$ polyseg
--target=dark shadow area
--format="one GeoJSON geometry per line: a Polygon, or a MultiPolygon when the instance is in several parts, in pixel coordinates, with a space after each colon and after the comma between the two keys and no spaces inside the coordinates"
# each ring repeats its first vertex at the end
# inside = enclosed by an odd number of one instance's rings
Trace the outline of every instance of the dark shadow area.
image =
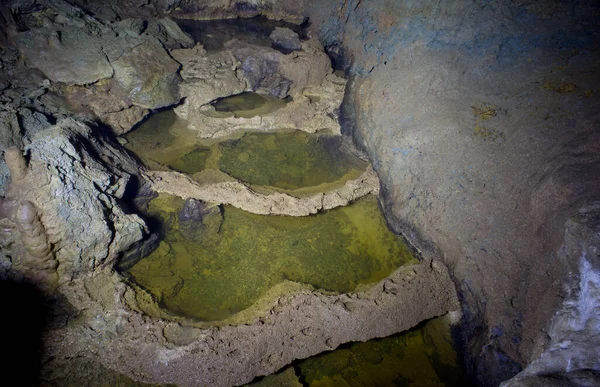
{"type": "Polygon", "coordinates": [[[0,331],[2,335],[0,364],[3,371],[1,376],[2,384],[6,386],[30,386],[39,384],[41,364],[41,337],[49,322],[49,311],[41,291],[32,285],[7,281],[0,281],[0,292],[1,296],[0,307],[1,312],[0,323],[0,331]]]}
{"type": "Polygon", "coordinates": [[[251,18],[242,18],[218,20],[197,20],[179,19],[175,20],[181,29],[192,37],[195,41],[200,43],[208,51],[214,51],[223,48],[226,42],[234,38],[249,44],[253,44],[261,46],[271,47],[272,42],[269,36],[276,27],[288,28],[297,33],[301,40],[307,40],[306,28],[309,24],[306,22],[299,25],[283,21],[278,21],[269,19],[264,16],[258,16],[251,18]]]}
{"type": "MultiPolygon", "coordinates": [[[[325,352],[306,359],[297,360],[291,363],[300,382],[305,386],[325,381],[344,380],[351,386],[358,386],[368,381],[369,385],[402,386],[420,385],[473,386],[465,377],[463,365],[460,361],[452,364],[448,364],[448,345],[455,346],[456,341],[441,343],[442,339],[436,331],[435,325],[436,319],[421,322],[410,330],[386,337],[362,342],[351,342],[340,345],[332,352],[325,352]],[[423,359],[427,359],[430,374],[417,375],[413,371],[424,366],[423,359]],[[414,359],[420,355],[424,355],[421,360],[414,359]]],[[[263,380],[258,378],[254,381],[263,380]]]]}

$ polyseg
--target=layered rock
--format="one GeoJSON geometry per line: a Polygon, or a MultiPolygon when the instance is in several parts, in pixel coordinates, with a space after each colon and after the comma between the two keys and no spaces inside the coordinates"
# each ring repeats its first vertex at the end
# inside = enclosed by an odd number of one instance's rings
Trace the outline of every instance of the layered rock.
{"type": "Polygon", "coordinates": [[[290,130],[301,130],[312,133],[322,130],[339,135],[338,112],[343,97],[346,80],[332,74],[330,62],[315,38],[302,43],[302,51],[297,51],[287,55],[268,47],[248,46],[234,40],[226,44],[227,48],[215,53],[206,53],[200,46],[187,50],[175,50],[172,55],[182,63],[181,77],[185,80],[180,86],[180,93],[185,98],[184,103],[175,109],[178,115],[189,122],[190,128],[198,132],[199,137],[224,137],[242,129],[255,131],[290,130]],[[248,91],[271,95],[278,98],[291,97],[292,101],[271,114],[249,118],[230,117],[218,119],[210,114],[215,109],[209,104],[220,98],[238,94],[248,91]]]}
{"type": "MultiPolygon", "coordinates": [[[[13,178],[7,192],[5,200],[17,203],[14,213],[15,231],[21,234],[22,245],[28,254],[40,261],[48,261],[50,252],[58,263],[57,273],[61,284],[83,273],[89,273],[102,266],[112,266],[120,253],[142,238],[146,230],[144,222],[136,215],[125,213],[118,201],[124,194],[132,172],[136,172],[138,166],[130,157],[107,142],[93,138],[91,129],[85,125],[69,119],[62,121],[57,125],[37,134],[27,148],[30,160],[26,173],[21,173],[22,163],[10,162],[13,178]]],[[[10,253],[17,262],[24,262],[15,266],[16,271],[21,265],[26,270],[39,268],[27,262],[27,258],[20,259],[24,252],[17,243],[10,253]]]]}
{"type": "Polygon", "coordinates": [[[289,296],[289,289],[277,297],[272,295],[255,306],[253,314],[233,325],[206,327],[185,319],[169,317],[142,292],[125,285],[115,274],[101,273],[87,280],[85,286],[80,282],[74,283],[68,290],[69,299],[78,310],[84,311],[79,317],[79,324],[61,327],[52,331],[47,341],[48,349],[46,356],[53,356],[49,366],[48,379],[64,383],[60,370],[70,370],[66,373],[74,378],[80,370],[73,368],[72,357],[90,358],[111,369],[149,383],[172,383],[182,386],[212,385],[217,386],[241,385],[249,382],[257,376],[270,374],[299,358],[305,358],[320,352],[334,349],[341,343],[386,336],[412,327],[422,320],[444,314],[458,306],[453,287],[445,269],[437,263],[426,263],[401,268],[385,280],[365,290],[350,294],[328,296],[289,284],[283,285],[296,290],[289,296]]]}
{"type": "Polygon", "coordinates": [[[213,203],[228,204],[252,213],[266,215],[306,216],[321,211],[344,206],[361,197],[370,194],[378,195],[379,191],[379,180],[370,167],[356,179],[345,182],[343,186],[325,192],[299,197],[284,193],[276,193],[266,194],[257,192],[241,182],[230,179],[214,182],[200,183],[181,173],[155,171],[144,174],[155,192],[171,194],[186,199],[191,198],[213,203]]]}
{"type": "Polygon", "coordinates": [[[193,47],[193,41],[179,29],[171,19],[163,19],[146,23],[142,20],[125,20],[113,23],[108,23],[88,16],[80,9],[62,1],[42,2],[42,7],[34,13],[25,15],[21,18],[29,30],[15,34],[14,38],[21,53],[26,59],[29,66],[41,70],[48,79],[56,85],[67,98],[73,107],[83,113],[87,110],[112,128],[117,134],[127,131],[147,114],[149,109],[156,109],[177,103],[179,99],[177,87],[179,64],[170,57],[165,48],[193,47]]]}

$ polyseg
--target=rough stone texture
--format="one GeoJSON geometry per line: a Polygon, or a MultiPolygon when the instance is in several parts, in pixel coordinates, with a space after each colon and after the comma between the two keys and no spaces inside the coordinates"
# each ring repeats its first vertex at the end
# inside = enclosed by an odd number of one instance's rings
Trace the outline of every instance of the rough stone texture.
{"type": "Polygon", "coordinates": [[[382,337],[411,328],[423,320],[444,314],[458,306],[450,278],[442,265],[430,262],[400,268],[387,279],[363,291],[344,295],[329,296],[306,290],[269,301],[265,310],[246,324],[216,328],[196,328],[191,322],[180,319],[167,320],[149,317],[140,310],[148,311],[157,306],[138,292],[124,284],[118,276],[104,271],[97,271],[94,276],[74,283],[63,291],[71,305],[80,312],[77,323],[57,327],[48,332],[46,343],[47,380],[52,380],[54,372],[70,368],[72,358],[92,359],[111,369],[142,381],[156,383],[174,383],[181,386],[231,386],[250,382],[255,376],[271,374],[296,359],[309,357],[320,352],[334,349],[344,342],[382,337]]]}
{"type": "Polygon", "coordinates": [[[58,272],[62,284],[81,273],[89,272],[102,265],[112,266],[119,254],[141,238],[145,232],[145,224],[137,215],[126,214],[116,201],[124,195],[131,173],[137,170],[137,164],[124,153],[105,141],[94,139],[90,127],[67,118],[53,127],[37,134],[27,148],[30,158],[29,171],[24,178],[11,184],[7,190],[6,199],[18,202],[29,201],[35,204],[59,265],[58,272]]]}
{"type": "Polygon", "coordinates": [[[101,79],[110,78],[113,74],[113,69],[102,49],[101,40],[96,36],[88,36],[84,39],[81,35],[82,31],[75,27],[67,27],[59,30],[45,29],[23,32],[19,37],[19,46],[21,51],[28,59],[31,66],[40,69],[51,81],[69,84],[77,84],[81,85],[93,83],[101,79]]]}
{"type": "Polygon", "coordinates": [[[176,22],[169,18],[163,18],[159,20],[150,20],[147,28],[145,32],[150,35],[155,36],[162,42],[165,48],[171,50],[171,49],[188,48],[194,47],[195,43],[193,39],[183,32],[176,23],[176,22]]]}
{"type": "Polygon", "coordinates": [[[182,65],[181,75],[184,81],[180,86],[180,94],[185,98],[184,103],[175,109],[177,114],[188,121],[191,129],[198,131],[200,137],[224,137],[242,129],[265,131],[280,129],[301,130],[312,133],[323,129],[339,135],[338,111],[343,95],[345,80],[332,74],[329,60],[317,40],[313,39],[303,43],[303,50],[287,55],[267,47],[247,46],[235,41],[228,42],[227,49],[208,55],[200,46],[187,50],[174,50],[173,55],[182,65]],[[237,94],[245,91],[254,91],[282,98],[290,96],[294,99],[284,107],[268,115],[249,118],[216,118],[208,116],[202,112],[213,109],[209,103],[219,98],[237,94]]]}
{"type": "Polygon", "coordinates": [[[180,102],[177,88],[179,64],[170,57],[165,48],[192,47],[194,42],[170,19],[152,20],[146,23],[142,20],[128,19],[113,23],[102,21],[85,14],[82,10],[62,0],[42,0],[39,7],[20,16],[21,23],[28,29],[24,32],[14,33],[14,41],[30,67],[40,69],[52,82],[60,84],[57,88],[69,101],[73,110],[77,110],[82,117],[99,119],[110,127],[118,134],[128,131],[148,113],[147,109],[156,109],[180,102]]]}
{"type": "Polygon", "coordinates": [[[17,271],[32,283],[38,286],[45,291],[50,292],[54,291],[58,283],[58,276],[56,268],[58,264],[56,260],[43,225],[40,221],[38,211],[32,203],[28,201],[23,201],[18,207],[14,214],[14,219],[16,226],[21,238],[21,242],[24,249],[18,252],[13,249],[17,253],[12,255],[12,270],[17,271]]]}
{"type": "Polygon", "coordinates": [[[210,105],[205,105],[195,112],[194,119],[190,122],[189,127],[197,132],[199,137],[208,138],[214,138],[225,137],[244,130],[249,130],[261,132],[280,130],[299,130],[309,133],[315,133],[319,131],[324,131],[333,134],[341,134],[341,129],[338,121],[339,117],[339,108],[343,99],[346,80],[333,74],[328,74],[319,86],[306,87],[300,94],[296,94],[294,99],[281,108],[269,114],[250,118],[234,117],[219,118],[203,114],[215,109],[210,105]]]}
{"type": "Polygon", "coordinates": [[[207,19],[222,19],[238,17],[247,18],[262,15],[275,20],[284,20],[296,23],[301,23],[304,19],[303,10],[307,0],[284,1],[266,0],[241,0],[237,1],[223,0],[182,0],[177,2],[177,7],[171,11],[171,15],[176,18],[207,19]]]}
{"type": "Polygon", "coordinates": [[[21,150],[34,134],[50,125],[46,116],[52,109],[54,114],[59,115],[58,111],[45,106],[40,100],[47,96],[46,92],[49,81],[44,82],[40,73],[26,68],[19,59],[17,50],[0,46],[0,195],[4,194],[9,181],[8,169],[4,162],[4,153],[11,145],[21,150]]]}
{"type": "Polygon", "coordinates": [[[563,244],[559,250],[561,254],[568,255],[573,254],[580,259],[579,266],[569,282],[568,295],[562,307],[554,317],[549,332],[550,342],[548,348],[522,372],[501,386],[514,386],[549,385],[555,384],[591,386],[600,385],[600,374],[596,371],[600,369],[600,265],[600,203],[593,203],[584,207],[571,219],[567,222],[563,244]]]}
{"type": "Polygon", "coordinates": [[[302,50],[302,45],[300,39],[297,33],[288,28],[276,27],[270,36],[274,46],[278,49],[283,51],[287,53],[293,51],[302,50]]]}
{"type": "MultiPolygon", "coordinates": [[[[561,287],[570,272],[578,271],[581,257],[577,249],[593,236],[571,229],[567,219],[583,214],[598,197],[598,109],[597,3],[589,1],[567,3],[544,1],[483,2],[385,1],[226,1],[217,0],[100,2],[75,0],[89,15],[59,0],[37,2],[43,6],[33,17],[3,3],[1,23],[12,34],[16,33],[15,17],[28,28],[23,50],[31,64],[36,60],[32,44],[37,39],[43,53],[55,59],[59,52],[80,54],[85,62],[97,54],[99,62],[79,74],[71,72],[58,57],[57,73],[43,62],[39,67],[70,84],[106,76],[106,58],[89,50],[106,31],[121,38],[138,39],[144,28],[137,22],[110,27],[88,15],[111,21],[142,15],[154,15],[180,7],[174,14],[205,17],[266,14],[301,19],[296,11],[304,6],[336,64],[352,74],[344,118],[348,129],[356,127],[355,137],[368,151],[383,182],[388,218],[425,252],[437,250],[449,267],[463,299],[465,344],[473,371],[485,384],[498,384],[541,353],[546,343],[545,327],[567,293],[561,287]],[[83,29],[90,44],[84,47],[73,41],[73,32],[83,29]]],[[[153,320],[116,306],[114,289],[126,289],[114,276],[101,287],[107,277],[96,273],[85,289],[76,281],[69,298],[81,313],[70,321],[83,321],[79,328],[73,323],[54,339],[61,362],[70,350],[102,359],[120,369],[119,345],[127,346],[131,358],[139,359],[139,347],[161,360],[126,369],[139,378],[147,366],[152,372],[182,370],[182,375],[195,368],[182,360],[212,344],[183,344],[186,336],[155,328],[153,320]],[[141,346],[119,342],[122,317],[130,317],[141,346]],[[153,351],[150,341],[165,343],[164,336],[183,338],[178,349],[153,351]],[[113,344],[98,350],[106,340],[113,344]]],[[[108,263],[126,243],[106,253],[107,247],[95,246],[80,229],[72,229],[90,219],[123,218],[112,198],[102,205],[98,204],[124,185],[106,180],[109,173],[122,177],[107,160],[96,165],[85,147],[74,147],[72,142],[45,137],[31,148],[35,175],[55,177],[46,188],[44,178],[29,183],[44,196],[42,222],[47,227],[47,216],[69,225],[63,239],[54,242],[75,250],[79,244],[61,242],[81,237],[85,240],[81,262],[74,262],[72,272],[95,270],[103,259],[108,263]],[[59,192],[76,204],[66,204],[46,192],[54,184],[67,187],[59,192]],[[90,218],[79,216],[83,207],[76,197],[92,202],[90,218]],[[83,179],[68,180],[74,170],[83,179]],[[74,219],[66,216],[74,207],[74,219]]],[[[19,122],[20,107],[45,114],[44,107],[60,106],[48,86],[39,87],[44,78],[34,71],[16,72],[17,55],[2,51],[1,103],[10,105],[3,113],[2,146],[17,145],[26,125],[19,122]]],[[[595,339],[575,329],[571,343],[563,342],[555,332],[556,346],[522,376],[520,383],[554,383],[586,381],[581,371],[561,372],[559,366],[549,370],[559,376],[536,379],[536,373],[549,371],[545,365],[559,364],[561,348],[576,354],[580,341],[595,339]]],[[[244,367],[227,368],[251,349],[243,348],[221,367],[234,378],[246,372],[244,367]]],[[[104,114],[135,113],[128,102],[104,114]]],[[[210,362],[197,365],[210,378],[218,374],[210,362]]],[[[99,226],[102,241],[110,243],[106,236],[121,234],[99,226]]],[[[268,87],[280,93],[286,82],[268,83],[268,87]]],[[[10,266],[4,256],[0,258],[0,274],[10,266]]],[[[231,61],[234,75],[243,61],[231,61]]],[[[590,266],[596,271],[599,262],[590,255],[590,266]]],[[[76,252],[60,249],[59,254],[72,257],[76,252]]],[[[159,36],[168,29],[152,25],[159,36]]],[[[584,352],[576,363],[586,365],[584,352]]],[[[64,257],[60,267],[67,267],[70,261],[64,257]]],[[[282,73],[279,81],[292,77],[282,73]]],[[[24,193],[34,197],[34,188],[24,193]]],[[[2,234],[9,228],[3,223],[2,234]]]]}
{"type": "Polygon", "coordinates": [[[235,72],[239,64],[230,51],[226,50],[207,56],[201,45],[199,45],[194,48],[186,50],[173,50],[173,57],[182,63],[182,69],[180,74],[184,81],[180,84],[180,95],[185,98],[183,104],[174,109],[178,115],[192,123],[202,119],[197,111],[201,106],[205,105],[218,98],[243,92],[246,88],[246,82],[235,72]]]}
{"type": "Polygon", "coordinates": [[[225,45],[231,49],[233,56],[242,64],[239,68],[250,90],[257,91],[263,91],[274,96],[282,98],[289,95],[293,97],[309,86],[317,86],[322,82],[326,75],[331,72],[331,63],[318,39],[313,38],[302,42],[302,50],[287,55],[268,47],[251,46],[235,40],[229,42],[225,45]],[[279,89],[278,84],[285,80],[289,81],[289,90],[285,91],[279,89]]]}
{"type": "Polygon", "coordinates": [[[149,181],[152,189],[157,192],[175,195],[185,199],[192,198],[212,203],[227,204],[255,214],[272,215],[305,216],[337,207],[344,206],[356,199],[366,195],[379,193],[379,181],[373,170],[369,167],[361,176],[354,180],[347,181],[342,187],[333,189],[327,192],[315,194],[309,196],[297,197],[283,193],[263,194],[254,191],[239,181],[228,181],[200,184],[184,174],[173,172],[152,171],[145,174],[145,178],[149,181]]]}
{"type": "Polygon", "coordinates": [[[548,322],[565,295],[561,285],[579,263],[577,255],[559,253],[567,219],[600,196],[600,162],[598,74],[598,3],[589,1],[570,5],[551,1],[478,3],[469,1],[440,2],[406,1],[400,2],[351,0],[335,2],[313,1],[308,13],[327,49],[344,54],[351,75],[345,107],[346,128],[368,152],[381,179],[388,218],[401,232],[424,249],[436,249],[448,265],[463,300],[465,346],[472,375],[476,375],[481,383],[493,385],[507,379],[539,355],[546,343],[548,322]]]}
{"type": "Polygon", "coordinates": [[[127,92],[132,104],[143,108],[154,109],[174,104],[178,102],[177,84],[179,64],[172,59],[163,48],[159,40],[147,38],[143,40],[129,51],[125,52],[116,59],[111,61],[115,74],[115,81],[127,92]]]}

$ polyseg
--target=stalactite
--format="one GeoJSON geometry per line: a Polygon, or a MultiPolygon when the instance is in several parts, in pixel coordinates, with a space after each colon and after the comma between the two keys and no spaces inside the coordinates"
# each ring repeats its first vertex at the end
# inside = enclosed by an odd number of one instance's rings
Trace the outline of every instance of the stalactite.
{"type": "Polygon", "coordinates": [[[16,147],[11,147],[5,151],[5,160],[11,176],[13,181],[17,181],[22,180],[27,176],[28,170],[27,162],[24,157],[22,151],[16,147]]]}
{"type": "Polygon", "coordinates": [[[37,210],[32,202],[24,201],[18,208],[14,217],[17,228],[20,233],[21,240],[26,252],[23,256],[17,258],[14,263],[15,268],[19,271],[28,279],[37,284],[47,291],[51,290],[56,286],[58,279],[58,275],[56,271],[57,262],[52,251],[52,247],[48,240],[44,227],[40,220],[37,210]]]}

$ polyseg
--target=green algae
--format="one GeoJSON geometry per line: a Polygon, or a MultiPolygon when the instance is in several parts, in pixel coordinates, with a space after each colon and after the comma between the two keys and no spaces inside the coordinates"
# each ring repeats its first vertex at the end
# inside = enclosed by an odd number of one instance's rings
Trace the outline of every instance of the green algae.
{"type": "Polygon", "coordinates": [[[240,180],[253,185],[296,194],[319,192],[343,185],[346,181],[357,178],[367,167],[367,163],[343,149],[341,136],[307,134],[301,131],[266,133],[240,133],[238,138],[225,140],[218,142],[200,139],[195,133],[187,128],[187,122],[178,119],[173,111],[166,111],[155,114],[125,136],[127,142],[126,147],[154,170],[172,170],[192,175],[210,169],[220,170],[240,180]]]}
{"type": "Polygon", "coordinates": [[[449,326],[445,318],[438,318],[429,321],[409,331],[389,337],[344,345],[334,351],[325,353],[296,363],[296,371],[305,386],[318,387],[353,387],[376,386],[449,386],[466,385],[457,354],[454,349],[449,326]]]}
{"type": "Polygon", "coordinates": [[[228,206],[203,218],[202,222],[181,221],[178,215],[185,202],[175,196],[161,195],[149,203],[147,215],[161,221],[162,241],[158,249],[128,270],[135,281],[155,296],[164,307],[177,314],[205,321],[223,320],[249,307],[274,286],[286,280],[309,284],[323,290],[338,292],[352,291],[360,284],[373,283],[386,277],[398,267],[413,260],[409,250],[398,237],[389,230],[374,197],[366,197],[351,205],[308,217],[288,217],[256,215],[228,206]]]}
{"type": "Polygon", "coordinates": [[[175,171],[189,174],[193,174],[201,171],[205,169],[208,160],[211,154],[211,150],[203,147],[199,147],[187,153],[183,156],[169,163],[168,166],[175,171]]]}
{"type": "Polygon", "coordinates": [[[123,137],[127,140],[125,147],[131,151],[152,169],[160,170],[177,169],[181,163],[180,159],[184,157],[189,153],[201,148],[204,149],[209,147],[204,146],[193,131],[189,130],[185,121],[179,120],[173,110],[167,110],[152,115],[141,123],[135,128],[123,137]]]}
{"type": "Polygon", "coordinates": [[[269,114],[283,107],[289,101],[286,99],[281,99],[267,95],[264,95],[252,92],[245,92],[243,93],[219,99],[211,104],[214,108],[216,112],[206,111],[203,114],[216,117],[226,117],[249,118],[269,114]]]}
{"type": "Polygon", "coordinates": [[[286,190],[294,190],[307,187],[313,187],[339,180],[344,176],[354,173],[355,176],[366,169],[366,163],[353,155],[341,150],[341,138],[337,136],[315,136],[299,131],[289,133],[250,133],[237,140],[224,142],[221,146],[222,157],[220,163],[221,170],[236,178],[254,185],[267,186],[279,188],[286,190]]]}

